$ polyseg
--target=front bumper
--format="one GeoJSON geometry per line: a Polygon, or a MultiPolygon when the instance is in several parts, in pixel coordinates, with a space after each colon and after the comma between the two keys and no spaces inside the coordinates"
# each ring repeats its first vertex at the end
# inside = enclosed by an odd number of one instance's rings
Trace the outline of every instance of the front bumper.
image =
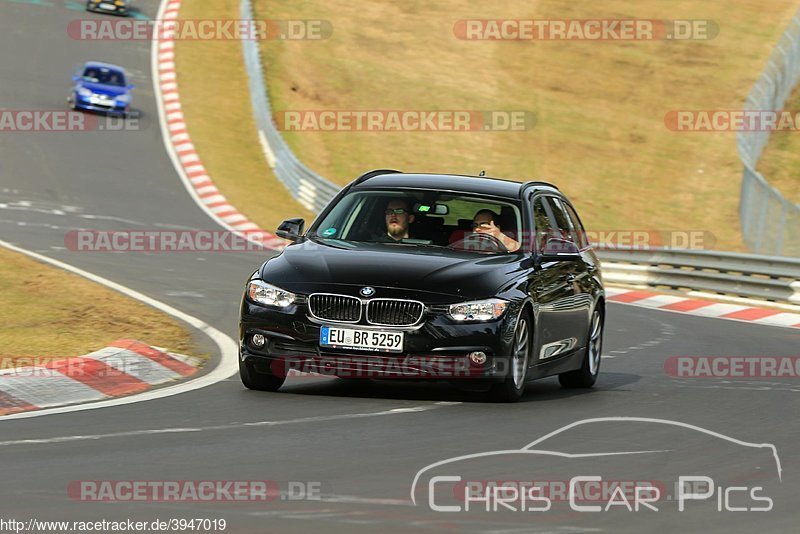
{"type": "Polygon", "coordinates": [[[72,97],[75,103],[75,108],[77,109],[107,113],[120,114],[120,115],[128,113],[130,108],[128,104],[121,104],[115,100],[109,104],[94,102],[89,98],[83,97],[77,94],[72,97]]]}
{"type": "Polygon", "coordinates": [[[499,380],[505,377],[518,309],[511,305],[500,319],[485,322],[457,323],[442,313],[426,311],[422,324],[414,328],[400,327],[372,327],[364,325],[339,325],[322,321],[323,325],[396,332],[404,332],[403,352],[395,353],[334,349],[319,346],[321,322],[310,318],[304,304],[295,304],[283,309],[268,308],[243,299],[239,335],[241,361],[258,371],[283,376],[295,371],[342,377],[359,378],[435,379],[442,380],[483,379],[499,380]],[[483,364],[476,364],[467,356],[472,352],[484,352],[487,357],[483,364]],[[266,342],[261,348],[253,344],[252,339],[256,333],[266,337],[266,342]]]}
{"type": "Polygon", "coordinates": [[[100,1],[98,2],[91,2],[87,3],[87,10],[95,12],[111,13],[121,15],[127,15],[129,10],[128,5],[119,6],[111,2],[104,2],[100,1]]]}

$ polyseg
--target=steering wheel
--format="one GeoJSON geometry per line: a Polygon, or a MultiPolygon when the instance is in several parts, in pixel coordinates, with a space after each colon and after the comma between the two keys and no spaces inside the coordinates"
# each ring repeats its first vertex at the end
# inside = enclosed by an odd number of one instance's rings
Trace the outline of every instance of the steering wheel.
{"type": "Polygon", "coordinates": [[[472,233],[467,235],[462,239],[450,245],[454,249],[483,252],[508,252],[507,247],[497,238],[491,234],[477,233],[472,233]]]}

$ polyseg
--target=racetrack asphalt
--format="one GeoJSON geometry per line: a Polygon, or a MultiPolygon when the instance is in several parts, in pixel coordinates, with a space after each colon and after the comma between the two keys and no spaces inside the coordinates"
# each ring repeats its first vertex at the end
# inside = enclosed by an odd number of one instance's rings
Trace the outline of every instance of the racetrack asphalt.
{"type": "MultiPolygon", "coordinates": [[[[227,520],[227,532],[375,531],[394,532],[417,530],[560,532],[599,529],[605,531],[794,531],[800,517],[796,504],[800,488],[800,460],[797,453],[800,379],[764,380],[674,379],[663,370],[670,356],[799,356],[800,332],[609,304],[601,379],[592,391],[563,391],[554,378],[533,383],[520,404],[493,404],[444,384],[347,381],[321,378],[293,378],[275,395],[244,390],[236,376],[203,389],[143,403],[29,419],[0,421],[0,518],[66,520],[203,518],[227,520]],[[719,473],[720,483],[753,484],[766,474],[775,508],[768,512],[726,512],[698,504],[683,514],[667,503],[662,511],[579,513],[561,509],[546,512],[466,514],[435,512],[425,505],[410,506],[409,493],[415,474],[429,464],[455,456],[498,449],[516,449],[565,425],[588,418],[627,416],[680,421],[748,442],[774,444],[780,457],[783,479],[775,485],[775,467],[754,460],[749,479],[742,480],[741,467],[715,440],[699,441],[664,425],[607,424],[574,434],[583,451],[680,449],[673,439],[692,445],[646,471],[626,474],[645,478],[719,473]],[[272,480],[283,490],[292,481],[319,482],[323,499],[273,502],[88,502],[72,499],[67,490],[71,482],[87,480],[272,480]]],[[[0,109],[65,109],[72,69],[89,58],[121,64],[133,74],[135,108],[141,112],[141,131],[0,134],[0,238],[123,284],[199,318],[235,338],[238,306],[245,280],[265,257],[264,253],[96,253],[66,251],[63,236],[71,229],[122,230],[219,229],[188,196],[163,148],[150,76],[150,42],[80,42],[67,37],[69,20],[104,17],[72,10],[57,2],[50,5],[0,1],[0,109]]],[[[566,477],[580,474],[539,466],[546,471],[520,474],[525,477],[566,477]]],[[[154,17],[158,6],[151,0],[138,3],[142,13],[154,17]]],[[[598,457],[598,469],[617,460],[598,457]]],[[[559,446],[577,443],[564,439],[559,446]]]]}

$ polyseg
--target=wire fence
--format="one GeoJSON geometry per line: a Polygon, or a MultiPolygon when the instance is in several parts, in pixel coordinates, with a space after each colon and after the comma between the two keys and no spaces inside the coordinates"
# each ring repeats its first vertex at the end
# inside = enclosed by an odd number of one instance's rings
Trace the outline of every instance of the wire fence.
{"type": "MultiPolygon", "coordinates": [[[[743,165],[743,176],[740,203],[740,220],[743,237],[746,244],[754,253],[784,256],[800,256],[800,206],[789,201],[756,170],[759,159],[769,139],[770,131],[740,131],[737,135],[737,146],[743,165]]],[[[763,111],[783,109],[785,103],[800,78],[800,11],[798,11],[771,54],[766,67],[745,101],[745,110],[763,111]]]]}
{"type": "MultiPolygon", "coordinates": [[[[744,241],[752,251],[761,254],[792,256],[800,256],[800,205],[795,205],[782,196],[756,169],[759,158],[769,138],[770,131],[742,131],[737,134],[737,145],[744,168],[740,204],[740,220],[744,241]]],[[[260,142],[269,166],[295,199],[311,211],[319,212],[339,190],[339,186],[319,175],[299,161],[280,134],[272,120],[272,113],[264,76],[258,39],[243,39],[242,43],[253,110],[260,142]]],[[[800,77],[800,11],[798,11],[771,55],[766,68],[746,99],[745,110],[780,110],[800,77]]],[[[243,20],[253,20],[254,16],[251,0],[241,0],[240,15],[243,20]]]]}

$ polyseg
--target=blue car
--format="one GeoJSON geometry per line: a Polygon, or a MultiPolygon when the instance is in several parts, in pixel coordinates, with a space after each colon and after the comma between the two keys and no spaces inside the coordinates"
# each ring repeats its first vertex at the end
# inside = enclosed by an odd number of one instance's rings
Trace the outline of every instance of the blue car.
{"type": "Polygon", "coordinates": [[[131,91],[135,86],[128,84],[124,69],[118,66],[97,62],[88,62],[80,68],[72,78],[74,83],[68,101],[71,109],[95,111],[118,115],[128,115],[132,98],[131,91]]]}

